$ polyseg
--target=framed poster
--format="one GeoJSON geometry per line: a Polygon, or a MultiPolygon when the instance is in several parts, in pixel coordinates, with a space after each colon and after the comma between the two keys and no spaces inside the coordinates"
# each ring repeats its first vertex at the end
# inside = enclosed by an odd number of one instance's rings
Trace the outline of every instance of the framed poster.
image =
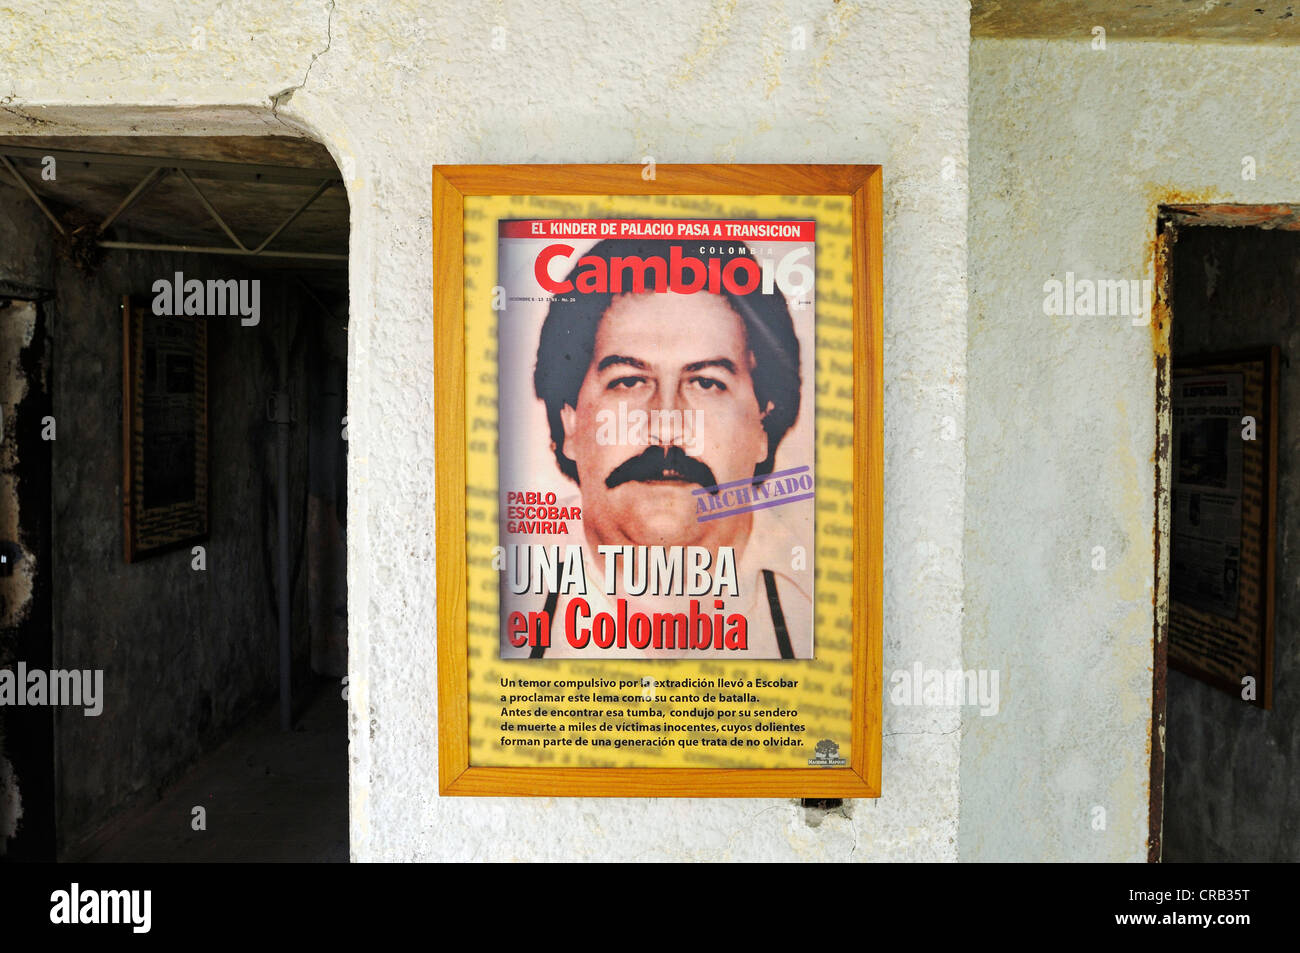
{"type": "Polygon", "coordinates": [[[1171,667],[1265,708],[1271,708],[1273,641],[1278,382],[1279,349],[1274,347],[1205,356],[1175,362],[1172,381],[1172,436],[1169,629],[1168,662],[1171,667]],[[1246,690],[1246,677],[1253,679],[1253,697],[1246,690]]]}
{"type": "Polygon", "coordinates": [[[207,327],[204,318],[153,315],[148,298],[123,297],[123,467],[124,559],[129,562],[206,538],[208,529],[207,327]]]}
{"type": "Polygon", "coordinates": [[[443,795],[522,795],[875,797],[880,794],[881,720],[882,314],[880,169],[876,166],[634,166],[434,167],[433,200],[440,784],[443,795]]]}

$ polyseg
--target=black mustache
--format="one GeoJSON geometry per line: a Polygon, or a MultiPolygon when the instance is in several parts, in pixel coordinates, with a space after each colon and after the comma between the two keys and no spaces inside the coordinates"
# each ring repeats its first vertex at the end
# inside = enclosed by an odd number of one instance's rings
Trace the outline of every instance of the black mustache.
{"type": "Polygon", "coordinates": [[[716,486],[717,480],[711,469],[703,462],[687,455],[679,446],[673,445],[666,447],[651,445],[638,455],[622,463],[611,472],[605,481],[607,488],[612,489],[624,483],[636,481],[644,482],[677,479],[707,488],[716,486]]]}

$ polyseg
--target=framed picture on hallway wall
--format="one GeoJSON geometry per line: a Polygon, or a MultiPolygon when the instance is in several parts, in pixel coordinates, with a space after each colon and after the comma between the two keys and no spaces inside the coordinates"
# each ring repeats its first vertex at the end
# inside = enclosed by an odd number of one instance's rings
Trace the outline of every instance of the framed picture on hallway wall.
{"type": "Polygon", "coordinates": [[[122,488],[124,556],[126,563],[204,539],[208,531],[208,491],[207,324],[202,317],[153,315],[148,297],[125,296],[122,300],[123,350],[123,475],[122,488]]]}
{"type": "Polygon", "coordinates": [[[1173,367],[1169,626],[1168,665],[1263,708],[1271,708],[1273,670],[1274,563],[1276,528],[1279,348],[1275,346],[1178,360],[1173,367]]]}
{"type": "Polygon", "coordinates": [[[880,791],[882,424],[881,178],[879,166],[448,166],[433,169],[433,219],[440,777],[443,794],[874,797],[880,791]]]}

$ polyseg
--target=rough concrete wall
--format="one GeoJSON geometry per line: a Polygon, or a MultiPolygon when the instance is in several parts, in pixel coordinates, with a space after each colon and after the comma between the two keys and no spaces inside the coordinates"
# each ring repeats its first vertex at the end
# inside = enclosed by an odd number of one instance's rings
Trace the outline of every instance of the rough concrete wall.
{"type": "Polygon", "coordinates": [[[1142,860],[1146,855],[1153,632],[1156,412],[1156,359],[1166,346],[1160,334],[1126,316],[1047,316],[1043,283],[1053,279],[1152,279],[1156,208],[1161,201],[1269,202],[1297,199],[1297,151],[1286,118],[1296,114],[1300,93],[1283,78],[1294,74],[1300,55],[1291,49],[1111,42],[1095,51],[1088,37],[1070,41],[975,40],[971,54],[971,289],[966,534],[966,662],[1002,667],[1005,689],[1001,715],[966,719],[962,753],[962,858],[1142,860]],[[1242,179],[1244,156],[1256,159],[1256,179],[1242,179]],[[1104,569],[1095,569],[1095,547],[1104,547],[1104,569]]]}
{"type": "Polygon", "coordinates": [[[886,709],[883,798],[811,829],[791,801],[448,800],[438,798],[434,578],[430,166],[436,163],[587,162],[839,162],[883,163],[885,171],[885,668],[950,664],[960,657],[965,322],[967,5],[944,0],[833,2],[651,2],[433,7],[407,0],[386,5],[234,1],[203,15],[131,0],[109,0],[96,11],[97,30],[66,6],[43,5],[36,16],[0,10],[0,85],[13,93],[3,128],[31,132],[265,130],[282,122],[309,130],[331,149],[347,177],[352,209],[349,376],[348,536],[352,850],[355,858],[954,858],[956,853],[958,724],[954,709],[886,709]],[[241,109],[154,113],[145,107],[221,106],[241,109]],[[941,440],[946,415],[955,420],[954,440],[941,440]]]}
{"type": "Polygon", "coordinates": [[[55,256],[52,244],[53,227],[35,206],[18,191],[6,172],[2,172],[3,184],[0,188],[0,263],[0,291],[6,283],[47,290],[53,287],[55,256]]]}
{"type": "MultiPolygon", "coordinates": [[[[151,796],[203,751],[222,740],[236,722],[277,692],[278,650],[274,587],[275,477],[274,429],[266,420],[266,401],[277,381],[277,348],[283,346],[276,293],[264,280],[261,324],[244,328],[237,317],[208,319],[210,535],[206,543],[206,571],[194,571],[189,546],[127,564],[122,557],[121,357],[121,294],[149,294],[154,280],[182,271],[188,279],[253,277],[234,261],[201,256],[119,251],[109,253],[91,279],[60,261],[56,269],[53,333],[55,414],[58,428],[54,459],[54,619],[56,668],[104,669],[104,713],[94,718],[73,709],[57,711],[59,849],[69,849],[135,795],[151,796]]],[[[300,426],[291,445],[290,551],[300,551],[307,434],[300,426]]],[[[299,657],[305,657],[305,572],[300,568],[294,608],[299,657]]],[[[298,370],[297,408],[305,406],[303,375],[298,370]]],[[[289,339],[298,322],[289,314],[289,339]]]]}
{"type": "Polygon", "coordinates": [[[1300,383],[1300,234],[1280,230],[1181,228],[1174,254],[1174,310],[1172,352],[1175,366],[1180,357],[1277,344],[1283,355],[1279,385],[1274,699],[1272,711],[1264,710],[1172,670],[1168,686],[1166,796],[1163,857],[1169,861],[1300,861],[1300,730],[1300,638],[1300,479],[1300,416],[1296,412],[1300,383]]]}

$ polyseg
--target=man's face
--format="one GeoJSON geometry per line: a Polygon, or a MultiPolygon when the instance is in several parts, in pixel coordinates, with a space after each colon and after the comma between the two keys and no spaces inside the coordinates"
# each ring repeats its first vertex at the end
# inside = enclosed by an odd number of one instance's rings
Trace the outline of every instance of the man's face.
{"type": "Polygon", "coordinates": [[[706,485],[751,479],[756,465],[767,457],[767,436],[761,423],[768,408],[758,408],[751,375],[753,361],[742,320],[722,295],[647,293],[616,296],[599,323],[592,360],[580,388],[576,407],[564,406],[561,412],[565,433],[563,452],[575,461],[582,491],[584,522],[599,543],[629,543],[641,545],[687,545],[707,542],[727,519],[697,523],[697,490],[706,485]]]}

